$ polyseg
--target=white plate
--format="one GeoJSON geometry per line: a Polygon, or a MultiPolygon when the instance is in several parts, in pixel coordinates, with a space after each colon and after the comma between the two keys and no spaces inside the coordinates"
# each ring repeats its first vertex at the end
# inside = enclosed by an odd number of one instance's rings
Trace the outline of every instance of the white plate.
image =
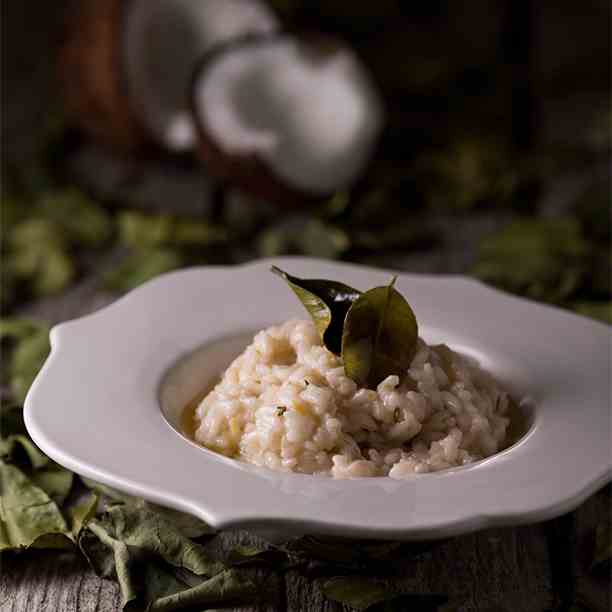
{"type": "Polygon", "coordinates": [[[517,395],[532,397],[535,406],[529,432],[510,449],[470,466],[398,480],[379,478],[344,480],[274,472],[221,457],[188,441],[175,430],[180,407],[212,380],[244,347],[252,331],[306,313],[286,285],[267,270],[273,263],[298,276],[337,279],[363,290],[389,281],[388,271],[302,258],[283,258],[237,267],[194,268],[161,276],[93,315],[58,325],[51,332],[52,352],[26,398],[25,421],[32,438],[47,455],[71,470],[127,492],[197,515],[216,528],[245,527],[276,537],[309,533],[381,538],[422,539],[444,537],[491,526],[511,525],[548,519],[571,510],[611,479],[610,351],[612,334],[609,327],[562,311],[509,296],[462,277],[400,274],[396,286],[412,305],[426,341],[442,341],[475,357],[517,395]],[[177,361],[202,346],[196,358],[169,372],[177,361]],[[188,370],[200,367],[197,377],[188,370]]]}

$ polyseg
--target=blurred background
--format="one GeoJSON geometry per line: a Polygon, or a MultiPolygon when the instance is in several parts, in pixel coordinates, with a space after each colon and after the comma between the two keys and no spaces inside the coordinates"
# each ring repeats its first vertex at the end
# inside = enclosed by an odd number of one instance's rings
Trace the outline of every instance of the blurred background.
{"type": "MultiPolygon", "coordinates": [[[[273,0],[257,2],[275,16],[277,31],[327,33],[357,57],[384,107],[382,129],[357,177],[326,194],[301,199],[287,190],[269,198],[245,185],[237,169],[217,164],[191,150],[174,152],[147,133],[145,99],[134,100],[122,63],[126,53],[125,15],[139,0],[36,2],[32,0],[2,1],[2,309],[5,316],[18,313],[61,320],[64,295],[101,305],[159,273],[191,264],[236,264],[260,257],[293,254],[351,261],[413,272],[470,274],[506,290],[611,322],[610,281],[610,6],[608,1],[526,0],[409,3],[398,0],[359,1],[321,0],[273,0]]],[[[170,64],[157,68],[160,87],[175,74],[192,71],[178,18],[188,0],[165,3],[162,21],[146,32],[165,53],[170,64]]],[[[221,29],[246,20],[243,6],[233,14],[214,1],[206,17],[211,25],[223,11],[221,29]]],[[[315,90],[297,101],[293,113],[317,98],[315,90]]],[[[241,43],[235,41],[222,52],[235,54],[241,43]]]]}

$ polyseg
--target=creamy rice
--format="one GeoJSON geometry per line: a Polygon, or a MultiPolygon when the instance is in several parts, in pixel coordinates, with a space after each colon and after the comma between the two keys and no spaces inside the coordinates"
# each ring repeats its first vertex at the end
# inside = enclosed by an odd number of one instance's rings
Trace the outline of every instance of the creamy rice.
{"type": "Polygon", "coordinates": [[[342,360],[324,347],[313,323],[305,320],[292,320],[259,332],[252,343],[226,370],[221,380],[197,407],[195,440],[207,447],[222,454],[276,470],[329,475],[338,478],[365,476],[388,476],[398,478],[464,465],[489,456],[504,448],[509,420],[509,397],[490,376],[469,359],[454,352],[444,345],[430,346],[420,339],[415,357],[402,381],[396,376],[389,376],[374,390],[360,388],[345,375],[342,360]]]}

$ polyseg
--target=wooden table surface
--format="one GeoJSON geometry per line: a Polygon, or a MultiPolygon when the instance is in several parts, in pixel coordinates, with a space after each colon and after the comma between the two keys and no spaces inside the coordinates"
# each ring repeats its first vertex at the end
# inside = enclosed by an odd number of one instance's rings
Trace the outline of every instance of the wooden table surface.
{"type": "MultiPolygon", "coordinates": [[[[597,525],[610,519],[610,486],[593,496],[574,512],[547,523],[511,528],[493,529],[451,539],[415,561],[406,561],[394,569],[393,582],[408,592],[434,592],[447,594],[450,598],[449,610],[456,612],[540,612],[553,609],[558,598],[569,602],[577,594],[595,612],[607,612],[611,604],[609,578],[590,575],[588,567],[594,544],[594,532],[597,525]]],[[[81,558],[73,554],[35,551],[4,556],[0,570],[0,612],[112,612],[120,609],[120,594],[115,582],[98,578],[81,558]]],[[[267,577],[270,588],[270,602],[266,605],[239,608],[244,612],[255,610],[299,612],[307,610],[337,612],[347,608],[323,598],[317,581],[291,571],[283,576],[270,573],[267,577]]],[[[94,273],[64,295],[25,306],[22,313],[56,322],[91,312],[109,302],[112,297],[99,291],[99,276],[94,273]]],[[[256,541],[250,534],[237,531],[220,533],[213,544],[221,549],[256,541]]]]}

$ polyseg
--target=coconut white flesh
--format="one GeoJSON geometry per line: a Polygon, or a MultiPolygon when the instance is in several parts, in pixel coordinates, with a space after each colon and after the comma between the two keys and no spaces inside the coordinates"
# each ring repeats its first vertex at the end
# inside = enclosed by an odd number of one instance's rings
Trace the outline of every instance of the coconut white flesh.
{"type": "Polygon", "coordinates": [[[223,53],[203,71],[195,84],[196,110],[209,136],[224,153],[234,155],[256,155],[267,164],[275,175],[292,188],[314,195],[326,194],[349,185],[355,179],[369,159],[383,122],[382,105],[376,89],[364,67],[350,50],[343,47],[324,57],[305,52],[304,44],[291,37],[285,36],[259,44],[238,46],[223,53]]]}
{"type": "Polygon", "coordinates": [[[184,151],[194,148],[196,133],[188,107],[191,76],[198,59],[215,45],[247,34],[275,32],[279,27],[275,16],[264,4],[254,0],[131,0],[127,5],[123,34],[125,73],[128,94],[136,104],[137,111],[143,115],[144,123],[158,140],[171,150],[184,151]]]}

